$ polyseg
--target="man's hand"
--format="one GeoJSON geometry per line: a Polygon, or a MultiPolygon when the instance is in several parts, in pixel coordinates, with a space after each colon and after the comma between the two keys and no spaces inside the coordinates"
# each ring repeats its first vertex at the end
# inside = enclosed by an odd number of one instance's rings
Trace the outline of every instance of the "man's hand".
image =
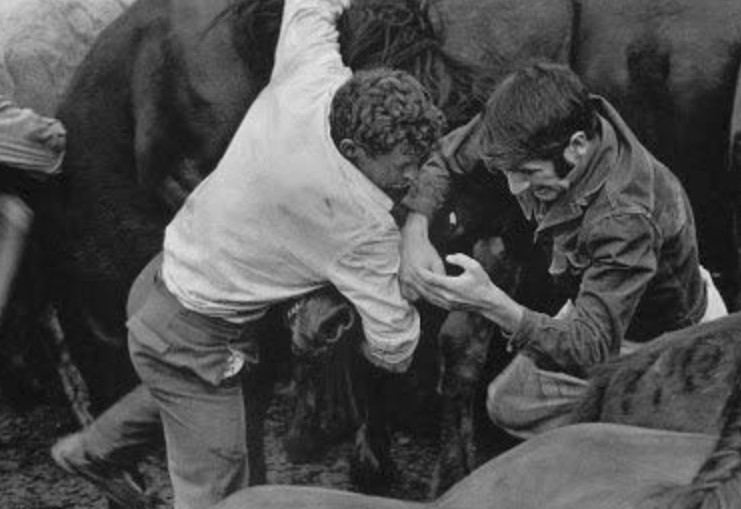
{"type": "Polygon", "coordinates": [[[426,297],[421,272],[426,271],[441,275],[445,274],[443,262],[435,249],[430,242],[427,231],[428,227],[428,220],[424,215],[410,211],[402,231],[402,236],[400,277],[402,296],[411,301],[415,301],[421,296],[426,297]]]}
{"type": "Polygon", "coordinates": [[[508,332],[513,332],[519,324],[522,318],[524,308],[513,300],[504,292],[491,282],[488,275],[477,261],[461,253],[445,257],[448,263],[461,267],[463,271],[460,275],[451,277],[438,274],[431,271],[422,271],[420,275],[422,283],[422,293],[431,303],[448,310],[460,310],[476,312],[495,323],[508,332]]]}

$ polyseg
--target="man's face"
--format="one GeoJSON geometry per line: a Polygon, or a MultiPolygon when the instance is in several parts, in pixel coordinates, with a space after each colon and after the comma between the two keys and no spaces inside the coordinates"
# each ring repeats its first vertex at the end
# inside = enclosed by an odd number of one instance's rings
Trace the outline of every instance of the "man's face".
{"type": "Polygon", "coordinates": [[[515,196],[527,191],[540,201],[546,203],[552,202],[559,198],[569,187],[569,183],[566,179],[559,177],[556,168],[554,161],[548,160],[531,160],[521,164],[518,168],[505,171],[510,191],[515,196]]]}
{"type": "Polygon", "coordinates": [[[420,157],[411,152],[406,144],[399,144],[390,153],[370,156],[363,149],[354,160],[354,164],[375,184],[394,200],[398,201],[405,195],[409,187],[418,174],[420,167],[420,157]]]}

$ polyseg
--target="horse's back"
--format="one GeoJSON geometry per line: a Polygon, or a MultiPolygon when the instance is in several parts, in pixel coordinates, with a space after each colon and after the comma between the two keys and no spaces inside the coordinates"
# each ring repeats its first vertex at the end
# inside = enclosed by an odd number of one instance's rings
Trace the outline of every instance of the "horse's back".
{"type": "Polygon", "coordinates": [[[327,509],[420,509],[425,507],[443,509],[466,508],[497,509],[569,509],[580,508],[599,509],[634,508],[660,488],[688,484],[714,445],[716,438],[704,435],[676,433],[604,424],[582,424],[559,429],[534,438],[485,464],[454,486],[440,498],[428,504],[374,497],[327,489],[290,486],[269,486],[246,489],[233,494],[214,509],[285,509],[321,507],[327,509]]]}
{"type": "Polygon", "coordinates": [[[124,11],[133,0],[5,0],[0,15],[0,91],[12,97],[20,105],[32,108],[43,115],[53,115],[64,91],[78,65],[82,60],[100,31],[124,11]]]}
{"type": "Polygon", "coordinates": [[[444,0],[438,3],[445,24],[446,48],[453,53],[478,63],[497,66],[503,76],[512,66],[521,64],[523,60],[539,58],[567,63],[571,46],[572,24],[574,17],[572,2],[565,0],[444,0]]]}

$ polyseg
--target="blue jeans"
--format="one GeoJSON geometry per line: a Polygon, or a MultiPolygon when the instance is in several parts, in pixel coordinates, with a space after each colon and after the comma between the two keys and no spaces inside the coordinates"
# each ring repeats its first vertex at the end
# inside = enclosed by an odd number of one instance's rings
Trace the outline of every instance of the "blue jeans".
{"type": "Polygon", "coordinates": [[[231,493],[248,485],[248,476],[245,408],[240,374],[229,370],[229,362],[236,350],[249,359],[255,353],[257,322],[252,327],[234,324],[186,310],[167,289],[157,274],[160,261],[156,258],[141,273],[131,290],[132,296],[140,296],[142,304],[138,305],[128,321],[130,354],[137,372],[157,405],[164,429],[169,471],[173,487],[176,509],[207,509],[231,493]]]}

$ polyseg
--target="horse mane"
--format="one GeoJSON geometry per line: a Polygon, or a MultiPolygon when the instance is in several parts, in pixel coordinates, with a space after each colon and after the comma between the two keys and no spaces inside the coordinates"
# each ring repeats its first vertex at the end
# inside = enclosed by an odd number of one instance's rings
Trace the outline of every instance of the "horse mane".
{"type": "MultiPolygon", "coordinates": [[[[421,0],[356,0],[338,19],[340,49],[344,63],[353,70],[383,66],[405,70],[415,76],[429,91],[435,103],[445,112],[450,127],[455,127],[466,122],[481,110],[494,83],[496,73],[453,56],[444,49],[445,29],[442,18],[428,1],[421,0]]],[[[213,24],[225,22],[231,24],[235,49],[252,71],[267,79],[272,68],[283,8],[283,0],[235,0],[214,20],[213,24]]]]}
{"type": "Polygon", "coordinates": [[[274,61],[274,53],[279,34],[283,9],[284,0],[231,0],[231,4],[216,17],[207,29],[208,30],[218,24],[223,23],[230,25],[233,45],[239,56],[258,77],[267,81],[271,73],[274,61]]]}

